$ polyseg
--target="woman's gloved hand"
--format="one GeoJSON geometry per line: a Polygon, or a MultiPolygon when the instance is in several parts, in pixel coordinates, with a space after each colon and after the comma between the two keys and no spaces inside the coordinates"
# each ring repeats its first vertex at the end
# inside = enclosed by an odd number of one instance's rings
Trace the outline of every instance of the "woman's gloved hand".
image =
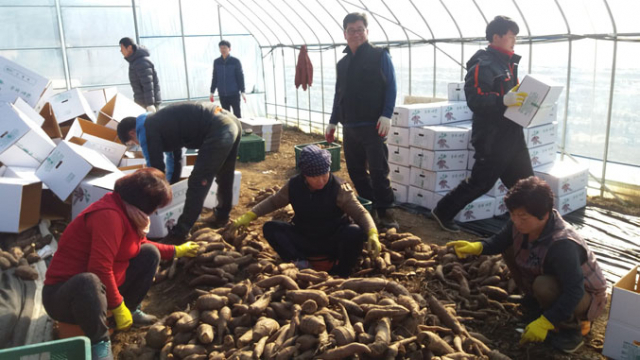
{"type": "Polygon", "coordinates": [[[249,225],[249,223],[257,218],[257,215],[251,211],[248,211],[233,222],[233,225],[232,225],[234,229],[245,228],[249,225]]]}
{"type": "Polygon", "coordinates": [[[119,306],[111,310],[115,320],[116,324],[116,330],[120,331],[129,329],[133,323],[132,316],[130,310],[128,309],[123,301],[119,306]]]}
{"type": "Polygon", "coordinates": [[[192,241],[188,241],[180,245],[175,246],[175,256],[176,258],[187,257],[195,257],[197,254],[199,248],[198,244],[192,241]]]}
{"type": "Polygon", "coordinates": [[[470,242],[462,240],[458,240],[456,241],[451,241],[446,244],[447,247],[454,247],[455,252],[458,258],[464,259],[469,255],[482,255],[483,246],[481,242],[470,242]]]}
{"type": "Polygon", "coordinates": [[[524,344],[530,342],[543,342],[546,338],[549,330],[554,330],[554,325],[548,321],[544,315],[541,315],[539,318],[527,325],[523,334],[520,341],[520,344],[524,344]]]}
{"type": "Polygon", "coordinates": [[[379,236],[377,231],[378,230],[374,228],[369,231],[367,243],[367,250],[373,259],[377,258],[379,255],[381,250],[381,246],[379,240],[379,236]]]}

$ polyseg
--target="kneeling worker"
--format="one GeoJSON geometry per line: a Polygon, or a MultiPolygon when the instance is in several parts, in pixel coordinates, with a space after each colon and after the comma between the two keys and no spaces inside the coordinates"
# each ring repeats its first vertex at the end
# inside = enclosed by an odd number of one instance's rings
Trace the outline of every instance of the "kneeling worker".
{"type": "Polygon", "coordinates": [[[309,260],[320,257],[326,258],[333,265],[329,272],[344,277],[348,277],[362,251],[365,238],[370,256],[378,257],[381,248],[376,227],[370,214],[358,201],[350,185],[330,172],[331,156],[329,152],[314,145],[309,145],[302,149],[299,159],[300,174],[293,177],[276,193],[255,206],[235,221],[233,226],[237,228],[246,226],[256,218],[291,204],[295,213],[291,223],[279,221],[269,221],[263,226],[264,237],[284,261],[295,261],[300,268],[309,267],[309,260]],[[353,219],[356,224],[352,224],[349,217],[353,219]]]}
{"type": "Polygon", "coordinates": [[[152,114],[144,114],[137,117],[127,117],[118,124],[117,131],[120,141],[125,144],[132,142],[141,146],[148,165],[165,172],[163,152],[173,152],[173,174],[169,182],[174,183],[180,180],[182,148],[198,149],[198,153],[192,173],[189,177],[184,210],[177,223],[161,242],[171,244],[178,244],[184,242],[191,228],[200,215],[207,194],[215,177],[218,186],[217,193],[218,204],[212,217],[205,220],[213,227],[221,227],[227,223],[232,206],[233,183],[235,166],[241,135],[241,124],[234,115],[209,103],[181,103],[163,108],[152,114]]]}
{"type": "Polygon", "coordinates": [[[593,253],[584,240],[561,216],[553,207],[554,197],[550,186],[541,179],[533,176],[517,182],[505,196],[504,201],[509,211],[511,219],[499,233],[487,239],[478,242],[456,241],[448,243],[447,246],[453,246],[458,257],[463,258],[469,255],[489,255],[501,253],[517,285],[525,294],[523,305],[529,304],[530,310],[538,318],[528,324],[521,338],[521,344],[529,342],[541,342],[548,338],[550,345],[567,353],[575,352],[583,343],[583,336],[589,331],[590,323],[602,313],[606,303],[606,281],[593,253]]]}

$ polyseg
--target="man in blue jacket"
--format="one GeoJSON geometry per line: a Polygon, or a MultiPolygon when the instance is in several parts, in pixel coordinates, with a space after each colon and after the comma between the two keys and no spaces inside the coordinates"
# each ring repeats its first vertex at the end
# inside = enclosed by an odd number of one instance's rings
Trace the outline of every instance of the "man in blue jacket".
{"type": "Polygon", "coordinates": [[[227,41],[223,39],[219,44],[221,56],[214,61],[213,76],[210,91],[210,99],[212,103],[215,99],[214,94],[217,88],[221,106],[229,112],[233,107],[233,113],[237,118],[241,118],[240,99],[240,94],[246,104],[244,77],[241,62],[236,58],[230,55],[231,44],[227,41]]]}
{"type": "Polygon", "coordinates": [[[337,73],[336,90],[330,122],[325,131],[325,139],[329,142],[333,142],[337,123],[342,122],[344,137],[343,142],[345,158],[350,178],[353,182],[359,196],[371,200],[376,210],[373,214],[378,226],[382,228],[399,227],[389,210],[393,205],[394,195],[389,181],[388,148],[386,143],[396,98],[396,88],[394,68],[387,49],[374,46],[368,42],[367,16],[361,13],[350,13],[343,19],[344,36],[348,45],[343,52],[347,54],[337,63],[337,73]]]}

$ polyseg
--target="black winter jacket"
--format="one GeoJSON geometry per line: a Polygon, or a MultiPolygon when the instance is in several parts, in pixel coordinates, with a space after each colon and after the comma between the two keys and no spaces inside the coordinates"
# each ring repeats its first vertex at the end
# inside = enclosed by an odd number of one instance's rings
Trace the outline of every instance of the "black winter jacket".
{"type": "Polygon", "coordinates": [[[159,105],[161,101],[161,96],[159,83],[157,74],[155,70],[154,66],[149,57],[149,52],[144,46],[138,45],[134,53],[125,59],[129,62],[129,78],[134,94],[134,101],[145,108],[151,105],[159,105]]]}
{"type": "Polygon", "coordinates": [[[467,71],[464,90],[469,108],[473,111],[473,120],[471,141],[475,149],[484,156],[496,155],[517,150],[526,146],[521,126],[504,117],[506,107],[503,103],[504,94],[519,83],[517,69],[520,56],[515,54],[509,55],[490,46],[485,49],[477,51],[467,63],[467,71]]]}
{"type": "Polygon", "coordinates": [[[210,91],[212,95],[217,87],[219,96],[226,96],[237,95],[241,92],[245,93],[244,77],[241,62],[236,58],[230,55],[225,59],[221,56],[214,61],[214,66],[210,91]]]}

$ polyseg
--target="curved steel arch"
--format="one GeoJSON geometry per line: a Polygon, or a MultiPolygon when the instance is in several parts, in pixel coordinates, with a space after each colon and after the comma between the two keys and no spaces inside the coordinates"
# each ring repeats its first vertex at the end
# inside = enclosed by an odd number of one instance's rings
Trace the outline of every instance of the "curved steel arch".
{"type": "MultiPolygon", "coordinates": [[[[442,5],[449,16],[453,22],[459,34],[461,41],[461,63],[464,63],[464,42],[462,41],[463,37],[462,33],[459,26],[457,22],[445,4],[443,0],[440,0],[441,5],[442,5]]],[[[464,78],[464,67],[461,66],[460,73],[460,80],[462,81],[464,78]]]]}
{"type": "Polygon", "coordinates": [[[611,120],[613,104],[613,97],[615,85],[616,68],[617,60],[617,26],[614,17],[607,0],[603,0],[613,27],[613,41],[614,47],[612,57],[612,63],[611,78],[609,100],[607,115],[607,120],[605,136],[605,147],[603,157],[601,182],[600,185],[600,196],[603,196],[606,188],[606,172],[608,156],[611,125],[611,120]]]}
{"type": "Polygon", "coordinates": [[[533,50],[532,46],[533,44],[531,32],[527,21],[526,18],[517,3],[516,0],[512,0],[512,1],[516,8],[518,12],[521,16],[525,25],[525,27],[527,31],[529,39],[529,56],[528,69],[528,73],[531,73],[532,63],[533,54],[533,50]]]}
{"type": "MultiPolygon", "coordinates": [[[[568,40],[568,57],[567,74],[566,87],[565,104],[563,118],[563,129],[561,143],[561,160],[563,159],[566,152],[566,143],[567,127],[568,111],[570,90],[571,78],[572,56],[572,40],[570,37],[568,40]]],[[[554,0],[562,17],[564,22],[567,29],[567,34],[570,35],[571,33],[571,29],[564,12],[558,0],[554,0]]]]}
{"type": "MultiPolygon", "coordinates": [[[[407,39],[408,48],[409,56],[409,95],[413,94],[412,93],[412,59],[411,42],[405,27],[403,26],[401,27],[407,39]]],[[[401,23],[400,22],[396,15],[386,3],[384,0],[380,0],[395,19],[397,23],[401,23]]]]}

